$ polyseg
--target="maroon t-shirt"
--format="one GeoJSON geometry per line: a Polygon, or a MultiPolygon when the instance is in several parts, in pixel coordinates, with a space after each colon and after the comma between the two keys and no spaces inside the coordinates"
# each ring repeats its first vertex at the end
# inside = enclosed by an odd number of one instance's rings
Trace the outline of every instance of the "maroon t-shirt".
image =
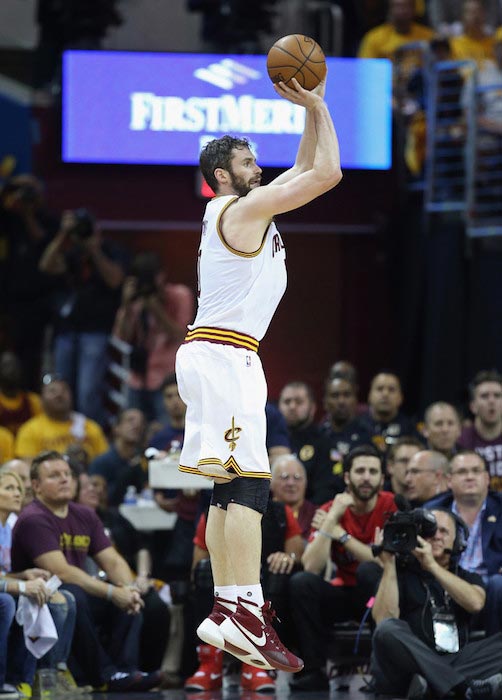
{"type": "MultiPolygon", "coordinates": [[[[371,512],[364,514],[356,514],[348,507],[339,521],[344,530],[364,544],[371,545],[374,541],[376,527],[383,528],[390,515],[397,510],[394,500],[394,493],[380,491],[378,495],[375,507],[371,512]]],[[[331,550],[331,557],[336,566],[336,577],[342,579],[344,586],[356,586],[356,571],[359,563],[345,547],[337,543],[333,543],[331,550]]],[[[319,507],[328,513],[334,500],[332,500],[319,507]]],[[[309,541],[312,541],[316,535],[316,530],[312,528],[309,541]]]]}
{"type": "Polygon", "coordinates": [[[33,567],[36,558],[45,553],[58,550],[63,553],[68,563],[82,569],[87,556],[93,557],[105,548],[112,546],[111,542],[105,533],[103,525],[95,512],[86,506],[69,502],[67,516],[63,518],[55,515],[37,499],[23,509],[15,525],[12,535],[12,571],[20,571],[33,567]]]}
{"type": "Polygon", "coordinates": [[[490,475],[490,488],[497,491],[502,491],[502,435],[492,440],[486,440],[480,436],[473,425],[463,428],[458,444],[464,449],[473,450],[482,456],[487,462],[490,475]]]}

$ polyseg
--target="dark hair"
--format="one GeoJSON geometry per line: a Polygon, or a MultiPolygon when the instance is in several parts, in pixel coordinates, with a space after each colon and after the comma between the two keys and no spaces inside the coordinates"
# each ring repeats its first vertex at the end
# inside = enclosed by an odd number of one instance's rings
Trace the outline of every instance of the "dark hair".
{"type": "Polygon", "coordinates": [[[250,148],[249,141],[245,138],[238,138],[226,135],[218,139],[215,139],[207,143],[200,153],[200,168],[203,176],[207,183],[216,194],[218,187],[218,182],[214,174],[215,169],[220,168],[231,172],[232,151],[235,149],[241,149],[250,148]]]}
{"type": "Polygon", "coordinates": [[[176,373],[172,372],[165,377],[162,383],[160,388],[161,392],[163,392],[165,388],[172,385],[176,385],[176,387],[178,383],[176,373]]]}
{"type": "Polygon", "coordinates": [[[328,380],[337,379],[344,379],[348,381],[355,386],[359,385],[358,384],[358,375],[357,370],[353,364],[346,360],[339,360],[332,365],[329,370],[328,376],[328,380]],[[339,365],[345,365],[345,369],[341,369],[339,365]]]}
{"type": "Polygon", "coordinates": [[[355,459],[366,456],[375,457],[379,460],[380,466],[383,472],[383,459],[381,454],[374,445],[366,444],[354,448],[344,457],[343,464],[343,472],[350,472],[355,459]]]}
{"type": "Polygon", "coordinates": [[[451,467],[452,463],[457,457],[467,455],[474,455],[480,460],[484,467],[485,471],[489,472],[489,467],[486,458],[475,450],[469,449],[461,449],[456,452],[450,459],[448,465],[448,473],[451,474],[451,467]]]}
{"type": "Polygon", "coordinates": [[[408,445],[416,447],[420,450],[424,450],[424,443],[420,441],[417,437],[413,436],[401,436],[394,442],[388,448],[386,456],[388,461],[393,461],[395,454],[399,447],[404,445],[408,445]]]}
{"type": "Polygon", "coordinates": [[[480,371],[476,374],[468,385],[470,401],[475,398],[475,392],[478,386],[483,383],[488,382],[494,382],[502,385],[502,376],[497,370],[493,369],[491,370],[484,370],[480,371]]]}
{"type": "Polygon", "coordinates": [[[64,455],[58,451],[54,450],[45,450],[36,455],[32,461],[30,469],[30,479],[39,479],[39,468],[42,463],[46,461],[58,461],[60,460],[67,461],[64,455]]]}
{"type": "Polygon", "coordinates": [[[159,256],[155,252],[147,251],[136,254],[131,263],[130,273],[132,276],[141,277],[147,277],[145,276],[155,277],[162,268],[162,264],[159,256]]]}
{"type": "Polygon", "coordinates": [[[305,382],[299,380],[295,380],[290,382],[286,383],[280,392],[281,396],[285,389],[290,388],[300,389],[304,389],[307,394],[309,399],[311,403],[315,403],[315,398],[313,390],[311,386],[305,382]]]}
{"type": "Polygon", "coordinates": [[[325,396],[328,391],[333,383],[333,382],[338,381],[343,381],[347,383],[351,388],[354,393],[357,397],[358,387],[357,383],[346,374],[335,372],[337,373],[331,373],[325,381],[324,390],[325,396]]]}
{"type": "Polygon", "coordinates": [[[370,383],[370,392],[373,387],[373,385],[377,377],[383,375],[390,376],[394,377],[397,381],[400,390],[402,391],[402,385],[400,377],[397,372],[392,369],[388,368],[382,368],[372,376],[370,383]]]}

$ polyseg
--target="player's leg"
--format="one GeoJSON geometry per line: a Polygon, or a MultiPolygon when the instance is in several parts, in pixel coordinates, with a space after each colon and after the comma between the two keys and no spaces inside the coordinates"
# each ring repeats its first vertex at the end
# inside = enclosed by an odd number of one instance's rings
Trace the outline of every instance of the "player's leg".
{"type": "Polygon", "coordinates": [[[210,505],[205,532],[206,545],[210,554],[211,566],[214,585],[214,604],[211,614],[197,627],[197,635],[205,642],[224,650],[225,644],[223,637],[219,631],[219,627],[224,620],[235,611],[237,603],[237,597],[234,572],[227,550],[225,542],[225,525],[227,514],[225,508],[210,505]]]}
{"type": "Polygon", "coordinates": [[[219,625],[219,632],[224,637],[225,649],[246,663],[263,669],[275,669],[295,672],[303,669],[303,661],[288,651],[280,641],[272,625],[274,615],[269,602],[264,602],[260,579],[261,549],[261,519],[267,508],[269,499],[269,479],[242,477],[227,485],[216,487],[213,496],[213,503],[217,503],[218,496],[223,490],[226,500],[227,513],[225,521],[225,543],[231,565],[236,577],[237,606],[235,612],[219,625]]]}
{"type": "MultiPolygon", "coordinates": [[[[262,513],[237,503],[228,504],[224,533],[227,555],[235,573],[235,582],[238,587],[245,587],[258,586],[261,590],[260,577],[262,542],[262,534],[261,527],[262,513]]],[[[251,591],[239,591],[245,593],[250,600],[254,598],[251,591]]],[[[263,606],[263,593],[260,600],[255,601],[263,606]]]]}
{"type": "Polygon", "coordinates": [[[224,586],[235,585],[236,582],[234,573],[225,542],[225,526],[227,518],[227,512],[224,508],[219,508],[211,504],[208,515],[205,535],[207,548],[210,554],[212,573],[215,586],[224,586]]]}

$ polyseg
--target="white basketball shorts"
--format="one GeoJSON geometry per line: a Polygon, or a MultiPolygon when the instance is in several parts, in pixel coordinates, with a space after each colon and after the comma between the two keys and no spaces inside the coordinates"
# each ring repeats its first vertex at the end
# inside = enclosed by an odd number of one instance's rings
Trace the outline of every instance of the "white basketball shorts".
{"type": "Polygon", "coordinates": [[[266,425],[265,408],[267,389],[261,361],[257,353],[251,350],[200,340],[183,344],[178,351],[176,361],[176,371],[180,396],[187,406],[184,442],[180,458],[180,470],[203,475],[224,478],[230,473],[245,476],[270,479],[270,470],[266,444],[266,425]]]}

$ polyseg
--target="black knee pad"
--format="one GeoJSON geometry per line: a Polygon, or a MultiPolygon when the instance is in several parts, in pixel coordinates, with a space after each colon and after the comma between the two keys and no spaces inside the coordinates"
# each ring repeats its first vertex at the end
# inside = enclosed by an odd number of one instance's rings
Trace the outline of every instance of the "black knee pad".
{"type": "Polygon", "coordinates": [[[229,504],[234,503],[248,507],[262,514],[262,515],[267,511],[270,487],[270,479],[247,477],[238,477],[227,483],[215,484],[214,487],[211,501],[211,505],[227,510],[229,504]]]}

